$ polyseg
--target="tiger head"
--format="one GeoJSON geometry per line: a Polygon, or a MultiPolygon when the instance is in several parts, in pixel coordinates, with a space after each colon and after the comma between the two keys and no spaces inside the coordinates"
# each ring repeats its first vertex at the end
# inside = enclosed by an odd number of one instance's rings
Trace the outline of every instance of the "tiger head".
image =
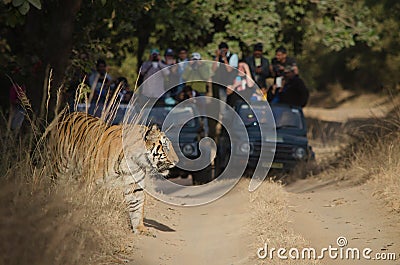
{"type": "Polygon", "coordinates": [[[148,151],[148,157],[152,165],[158,172],[164,176],[168,175],[168,170],[173,167],[178,163],[179,159],[173,147],[171,141],[167,137],[164,132],[161,132],[155,124],[147,130],[144,137],[145,139],[145,146],[148,151]]]}

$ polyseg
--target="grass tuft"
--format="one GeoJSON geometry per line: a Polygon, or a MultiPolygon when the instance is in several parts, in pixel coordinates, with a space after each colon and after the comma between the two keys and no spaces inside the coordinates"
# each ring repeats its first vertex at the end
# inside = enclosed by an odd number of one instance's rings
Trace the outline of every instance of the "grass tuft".
{"type": "MultiPolygon", "coordinates": [[[[121,193],[94,183],[92,179],[84,175],[79,176],[77,180],[69,178],[57,180],[52,179],[53,165],[51,157],[47,156],[46,143],[47,135],[57,121],[57,115],[53,122],[46,126],[36,125],[43,119],[35,118],[27,96],[24,94],[19,97],[27,113],[26,117],[30,126],[24,134],[17,134],[6,129],[6,118],[0,119],[0,150],[1,154],[0,163],[0,264],[124,264],[131,259],[134,236],[130,229],[125,202],[121,193]]],[[[113,114],[113,108],[105,110],[113,114]]],[[[104,112],[105,117],[111,116],[104,112]]],[[[44,105],[49,106],[44,99],[44,105]]],[[[115,96],[110,100],[116,100],[115,96]]]]}

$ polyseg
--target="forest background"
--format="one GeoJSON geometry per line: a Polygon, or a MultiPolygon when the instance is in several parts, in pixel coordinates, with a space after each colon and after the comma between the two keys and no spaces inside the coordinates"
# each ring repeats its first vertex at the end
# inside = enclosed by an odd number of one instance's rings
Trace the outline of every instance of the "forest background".
{"type": "Polygon", "coordinates": [[[76,71],[90,71],[98,58],[104,58],[110,66],[112,77],[126,76],[131,84],[135,82],[140,64],[148,58],[150,48],[159,48],[163,52],[168,48],[188,47],[189,52],[200,52],[204,59],[211,59],[220,41],[226,41],[232,51],[243,57],[250,54],[255,43],[260,42],[264,43],[264,55],[269,59],[273,58],[276,47],[283,45],[288,49],[289,55],[297,59],[301,75],[310,89],[316,91],[333,91],[337,88],[350,90],[380,93],[388,89],[399,90],[400,50],[400,2],[396,0],[291,0],[262,1],[256,0],[113,0],[67,0],[1,0],[0,7],[0,106],[4,112],[8,109],[8,92],[11,84],[10,77],[16,82],[25,84],[34,109],[39,109],[51,69],[51,92],[54,96],[58,87],[67,90],[76,71]],[[86,54],[88,58],[83,58],[82,54],[86,54]]]}

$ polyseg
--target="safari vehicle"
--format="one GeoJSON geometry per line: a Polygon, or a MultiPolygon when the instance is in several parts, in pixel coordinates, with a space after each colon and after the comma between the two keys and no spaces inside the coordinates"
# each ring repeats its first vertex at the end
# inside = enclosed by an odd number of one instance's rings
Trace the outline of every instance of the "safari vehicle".
{"type": "MultiPolygon", "coordinates": [[[[179,150],[182,152],[176,152],[179,158],[178,164],[170,170],[168,177],[172,178],[180,176],[184,178],[188,177],[189,174],[192,175],[193,184],[199,185],[207,183],[212,180],[212,167],[210,162],[202,169],[197,171],[185,169],[186,168],[195,167],[198,162],[194,160],[199,158],[201,154],[199,144],[203,134],[203,128],[196,105],[192,103],[188,103],[176,105],[171,105],[162,103],[158,103],[149,109],[142,109],[142,114],[147,117],[147,124],[157,124],[159,127],[164,126],[166,135],[169,139],[173,139],[174,135],[179,135],[179,141],[172,141],[173,144],[176,151],[179,150]],[[171,116],[166,121],[167,115],[171,116]]],[[[211,161],[211,149],[203,150],[205,152],[206,160],[211,161]]]]}
{"type": "MultiPolygon", "coordinates": [[[[108,111],[112,113],[112,117],[109,121],[108,117],[111,116],[111,115],[107,116],[106,114],[106,120],[111,124],[113,125],[122,123],[124,118],[125,114],[129,108],[133,108],[128,104],[118,104],[118,108],[114,112],[113,108],[108,111]]],[[[97,117],[101,117],[104,106],[100,106],[96,107],[90,104],[86,105],[85,103],[78,103],[77,106],[76,111],[88,113],[92,115],[97,117]]]]}
{"type": "Polygon", "coordinates": [[[270,137],[267,131],[273,129],[273,124],[268,119],[266,102],[252,102],[250,107],[246,102],[240,102],[234,108],[245,125],[249,141],[245,142],[247,136],[245,132],[238,129],[237,123],[232,124],[232,129],[230,133],[231,139],[226,131],[222,131],[218,140],[218,144],[216,162],[216,174],[220,174],[225,168],[230,158],[232,148],[232,155],[246,157],[247,152],[249,155],[249,159],[243,159],[243,163],[247,163],[246,170],[252,172],[260,159],[260,166],[265,167],[267,171],[270,165],[267,161],[271,161],[274,143],[276,144],[274,157],[270,168],[285,173],[290,172],[297,166],[314,159],[314,153],[309,145],[307,137],[307,130],[304,116],[301,108],[287,105],[275,104],[270,105],[276,128],[276,137],[270,137]],[[267,156],[270,155],[270,159],[260,158],[261,148],[261,141],[266,141],[268,148],[267,156]],[[264,130],[263,139],[261,137],[260,128],[264,130]]]}

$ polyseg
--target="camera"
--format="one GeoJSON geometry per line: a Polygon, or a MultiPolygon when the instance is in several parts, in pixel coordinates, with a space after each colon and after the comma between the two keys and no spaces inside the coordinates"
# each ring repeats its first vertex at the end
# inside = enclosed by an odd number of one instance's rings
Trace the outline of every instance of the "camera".
{"type": "Polygon", "coordinates": [[[198,60],[196,59],[194,59],[192,65],[190,66],[194,69],[197,69],[198,67],[198,60]]]}
{"type": "Polygon", "coordinates": [[[158,54],[157,53],[153,53],[151,56],[152,61],[158,61],[158,54]]]}

